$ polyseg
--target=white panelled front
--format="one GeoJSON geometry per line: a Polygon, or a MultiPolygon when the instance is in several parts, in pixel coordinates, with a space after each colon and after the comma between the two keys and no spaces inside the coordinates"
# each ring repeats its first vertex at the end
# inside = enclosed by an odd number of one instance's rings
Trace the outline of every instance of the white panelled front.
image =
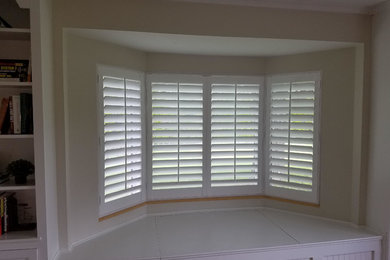
{"type": "Polygon", "coordinates": [[[268,135],[268,190],[272,195],[311,202],[317,202],[316,190],[317,172],[317,161],[316,152],[319,144],[317,140],[318,136],[317,121],[318,111],[319,73],[315,73],[305,76],[288,75],[279,77],[277,76],[271,78],[268,83],[269,120],[268,135]]]}
{"type": "Polygon", "coordinates": [[[375,252],[360,252],[362,253],[357,253],[345,254],[339,255],[327,256],[322,259],[326,260],[372,260],[374,259],[373,254],[375,252]]]}

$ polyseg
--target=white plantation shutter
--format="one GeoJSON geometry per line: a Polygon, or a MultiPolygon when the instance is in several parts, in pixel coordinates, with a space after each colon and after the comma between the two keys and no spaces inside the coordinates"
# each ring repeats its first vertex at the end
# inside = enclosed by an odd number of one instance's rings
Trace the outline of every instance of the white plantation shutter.
{"type": "Polygon", "coordinates": [[[255,83],[247,83],[246,79],[236,80],[229,79],[222,83],[225,80],[212,80],[211,87],[211,185],[212,189],[219,187],[226,187],[224,194],[235,194],[238,190],[231,187],[254,186],[252,190],[245,188],[241,188],[241,193],[261,192],[257,187],[259,184],[259,119],[259,109],[261,97],[260,82],[262,79],[255,80],[255,83]]]}
{"type": "Polygon", "coordinates": [[[203,178],[203,152],[203,84],[201,80],[195,80],[178,79],[173,76],[169,79],[161,78],[155,75],[150,81],[152,110],[152,180],[151,182],[153,191],[164,190],[202,188],[203,178]]]}
{"type": "Polygon", "coordinates": [[[270,105],[269,110],[269,132],[268,185],[267,190],[271,195],[312,202],[317,202],[318,180],[317,176],[318,156],[316,155],[318,150],[318,129],[317,125],[318,121],[319,77],[319,73],[310,73],[312,74],[274,77],[269,80],[269,87],[268,92],[270,105]]]}
{"type": "Polygon", "coordinates": [[[100,215],[106,215],[116,211],[139,203],[145,200],[147,187],[149,200],[188,197],[241,195],[250,194],[263,194],[290,199],[317,203],[319,186],[318,178],[319,160],[319,121],[320,73],[308,73],[267,77],[267,106],[264,105],[263,77],[212,76],[208,77],[181,75],[148,75],[147,116],[149,121],[148,130],[143,125],[144,111],[143,74],[104,67],[99,67],[99,100],[101,134],[100,215]],[[146,149],[148,161],[145,165],[144,152],[146,149]],[[145,145],[145,134],[149,137],[148,146],[145,145]],[[150,173],[146,179],[145,166],[150,173]],[[262,169],[266,170],[266,177],[262,176],[262,169]],[[267,137],[263,148],[263,135],[267,137]],[[263,112],[263,107],[267,107],[267,113],[263,112]],[[267,119],[262,121],[265,113],[267,119]],[[263,128],[268,132],[264,135],[263,128]]]}
{"type": "Polygon", "coordinates": [[[104,161],[103,164],[103,179],[102,181],[103,189],[101,197],[101,216],[109,212],[116,208],[127,205],[136,203],[140,201],[142,196],[142,115],[141,99],[142,81],[139,79],[134,79],[112,76],[108,73],[101,72],[102,103],[103,117],[103,136],[102,141],[104,161]]]}

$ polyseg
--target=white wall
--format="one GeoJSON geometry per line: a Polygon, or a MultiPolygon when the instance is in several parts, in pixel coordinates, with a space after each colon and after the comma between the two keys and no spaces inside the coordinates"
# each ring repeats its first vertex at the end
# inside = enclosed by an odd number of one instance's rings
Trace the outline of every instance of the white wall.
{"type": "Polygon", "coordinates": [[[172,54],[154,53],[147,53],[147,67],[146,72],[153,73],[178,73],[187,74],[210,75],[263,75],[266,71],[265,66],[266,66],[264,58],[256,57],[241,57],[237,56],[233,57],[221,56],[191,55],[172,54]]]}
{"type": "MultiPolygon", "coordinates": [[[[71,137],[87,146],[91,144],[92,136],[83,136],[74,129],[69,128],[69,122],[80,124],[82,113],[71,118],[66,108],[70,99],[81,100],[78,96],[68,96],[68,89],[64,88],[65,77],[63,75],[64,58],[68,57],[63,52],[63,30],[68,27],[82,28],[127,30],[151,32],[241,37],[248,37],[283,38],[313,40],[346,41],[363,43],[368,46],[370,38],[370,17],[365,15],[357,15],[262,8],[190,3],[182,3],[173,1],[155,0],[136,0],[128,1],[114,0],[110,1],[102,0],[55,0],[54,5],[54,29],[55,87],[57,164],[60,246],[66,247],[68,242],[72,243],[95,232],[115,226],[119,222],[125,220],[120,218],[113,221],[107,221],[102,226],[98,226],[96,219],[92,220],[85,226],[78,226],[77,221],[79,216],[85,219],[97,216],[94,208],[87,212],[88,206],[80,209],[79,213],[70,207],[67,197],[74,196],[77,201],[76,194],[71,194],[70,179],[76,177],[70,173],[80,173],[84,181],[89,182],[83,170],[90,155],[82,159],[74,156],[71,149],[75,143],[69,141],[71,137]],[[76,170],[69,160],[73,160],[80,164],[76,170]]],[[[368,77],[367,70],[368,52],[365,52],[365,81],[368,77]]],[[[80,207],[91,200],[81,201],[76,202],[80,207]]],[[[97,185],[89,184],[92,189],[97,189],[97,185]]],[[[87,97],[85,91],[79,90],[81,94],[87,97]]],[[[82,75],[74,75],[78,77],[68,77],[73,80],[82,75]]],[[[93,60],[95,56],[87,51],[93,60]]],[[[364,131],[360,139],[365,139],[364,131]]],[[[83,44],[88,50],[88,44],[83,44]]],[[[79,53],[81,57],[86,53],[79,53]]]]}
{"type": "MultiPolygon", "coordinates": [[[[367,222],[368,226],[377,231],[383,233],[389,233],[390,225],[390,206],[389,202],[390,194],[390,117],[390,40],[390,1],[378,7],[378,13],[374,15],[373,24],[373,45],[372,84],[371,105],[370,134],[368,184],[367,215],[367,222]]],[[[387,259],[390,259],[390,255],[387,255],[387,259]]]]}
{"type": "Polygon", "coordinates": [[[66,181],[67,185],[66,195],[67,203],[68,239],[73,243],[101,231],[138,216],[138,211],[133,212],[127,218],[121,217],[101,223],[98,222],[98,153],[97,108],[97,86],[96,81],[97,77],[96,64],[103,64],[144,71],[145,69],[145,53],[93,41],[70,34],[66,34],[64,42],[64,59],[65,65],[64,69],[65,89],[65,95],[64,99],[66,115],[66,139],[68,160],[66,181]]]}

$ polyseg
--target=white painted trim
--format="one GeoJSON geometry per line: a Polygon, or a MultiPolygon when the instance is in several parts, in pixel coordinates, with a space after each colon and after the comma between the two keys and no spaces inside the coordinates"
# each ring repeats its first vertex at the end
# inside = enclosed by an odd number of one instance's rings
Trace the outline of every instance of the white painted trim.
{"type": "Polygon", "coordinates": [[[53,258],[51,259],[48,260],[56,260],[64,253],[68,252],[68,250],[60,249],[58,249],[53,256],[53,258]]]}
{"type": "Polygon", "coordinates": [[[194,3],[215,4],[233,5],[240,6],[249,6],[254,7],[273,8],[277,9],[298,10],[310,11],[325,12],[338,13],[361,14],[372,14],[373,6],[361,6],[341,4],[327,4],[322,2],[296,1],[269,0],[172,0],[179,2],[190,2],[194,3]]]}
{"type": "MultiPolygon", "coordinates": [[[[142,219],[148,216],[146,213],[142,215],[115,226],[96,233],[72,243],[69,248],[69,252],[73,251],[74,248],[84,243],[94,239],[100,237],[113,231],[122,228],[127,225],[142,219]]],[[[146,211],[146,209],[142,209],[145,211],[146,211]]]]}

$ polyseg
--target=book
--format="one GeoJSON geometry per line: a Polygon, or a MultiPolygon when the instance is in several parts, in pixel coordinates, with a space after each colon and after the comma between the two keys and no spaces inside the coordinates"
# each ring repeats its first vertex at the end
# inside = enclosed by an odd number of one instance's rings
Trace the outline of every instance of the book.
{"type": "Polygon", "coordinates": [[[4,59],[0,59],[0,80],[10,81],[14,81],[14,80],[22,82],[26,82],[28,79],[28,72],[29,60],[16,60],[4,59]]]}
{"type": "Polygon", "coordinates": [[[7,109],[8,109],[9,99],[5,98],[3,98],[1,103],[0,110],[0,133],[2,133],[1,131],[3,124],[6,119],[7,109]]]}
{"type": "Polygon", "coordinates": [[[10,96],[9,99],[9,123],[10,121],[8,133],[10,134],[14,134],[14,111],[13,96],[10,96]]]}
{"type": "Polygon", "coordinates": [[[0,194],[0,217],[1,221],[0,222],[0,235],[8,232],[18,230],[18,210],[17,199],[14,197],[15,193],[9,192],[4,192],[0,194]]]}
{"type": "Polygon", "coordinates": [[[21,134],[33,134],[33,116],[32,99],[32,95],[29,93],[21,93],[20,96],[20,104],[21,124],[21,134]]]}
{"type": "Polygon", "coordinates": [[[20,96],[18,95],[14,95],[12,96],[13,114],[13,134],[21,134],[21,125],[20,100],[20,96]]]}
{"type": "Polygon", "coordinates": [[[17,200],[14,195],[16,194],[12,192],[8,192],[5,194],[6,202],[6,212],[5,210],[6,216],[6,232],[18,230],[18,213],[17,204],[18,204],[17,200]]]}
{"type": "Polygon", "coordinates": [[[32,98],[32,94],[28,93],[22,93],[19,95],[13,95],[8,98],[3,98],[1,102],[0,109],[0,134],[33,134],[33,115],[32,98]]]}
{"type": "Polygon", "coordinates": [[[0,194],[0,222],[1,228],[0,230],[1,234],[4,234],[4,220],[5,216],[4,207],[4,195],[5,193],[4,192],[0,194]]]}
{"type": "Polygon", "coordinates": [[[31,62],[31,58],[30,56],[30,60],[28,68],[27,76],[27,80],[28,82],[32,82],[32,73],[31,62]]]}
{"type": "Polygon", "coordinates": [[[3,120],[3,124],[1,130],[1,134],[9,134],[10,120],[10,114],[9,103],[9,99],[7,99],[8,103],[7,109],[4,121],[3,120]]]}
{"type": "Polygon", "coordinates": [[[3,197],[3,201],[4,213],[3,232],[6,233],[8,232],[8,222],[7,201],[7,197],[5,196],[3,197]]]}

